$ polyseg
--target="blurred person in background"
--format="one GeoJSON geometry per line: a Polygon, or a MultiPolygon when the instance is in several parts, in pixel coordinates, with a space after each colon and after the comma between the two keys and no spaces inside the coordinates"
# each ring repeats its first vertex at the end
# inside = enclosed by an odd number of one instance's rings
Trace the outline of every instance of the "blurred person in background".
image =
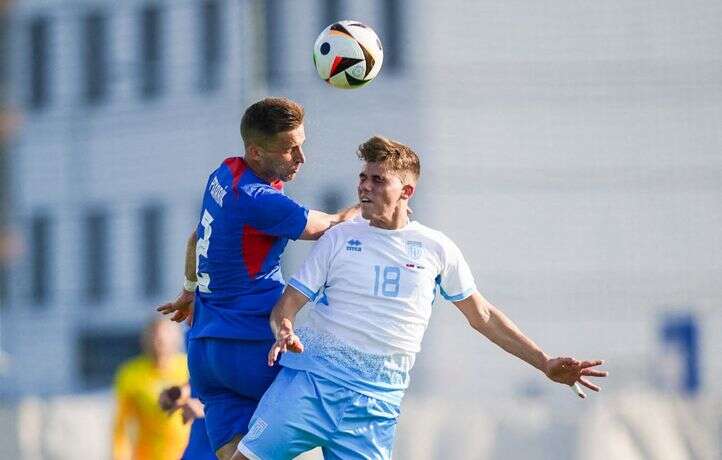
{"type": "Polygon", "coordinates": [[[113,460],[164,460],[181,458],[189,438],[190,424],[183,424],[183,415],[177,411],[169,417],[158,404],[159,396],[165,387],[184,385],[189,379],[186,354],[180,352],[182,340],[180,329],[173,323],[156,318],[147,325],[142,334],[142,342],[143,354],[122,364],[117,373],[115,381],[115,391],[117,406],[113,427],[112,456],[113,460]]]}
{"type": "MultiPolygon", "coordinates": [[[[189,381],[183,385],[175,385],[162,390],[158,402],[161,408],[170,416],[177,411],[181,414],[183,423],[192,423],[188,443],[180,460],[216,460],[217,458],[211,446],[206,429],[205,418],[205,412],[203,404],[192,389],[189,381]]],[[[189,334],[186,329],[185,344],[187,350],[189,334]]],[[[191,319],[190,317],[185,321],[190,325],[191,319]]]]}
{"type": "Polygon", "coordinates": [[[206,431],[204,408],[203,404],[192,391],[190,383],[180,386],[172,386],[162,391],[159,400],[160,407],[170,416],[178,410],[182,417],[184,423],[192,422],[189,440],[181,460],[216,460],[217,458],[210,444],[206,431]]]}
{"type": "Polygon", "coordinates": [[[242,117],[240,130],[244,146],[244,156],[227,158],[209,177],[205,188],[198,227],[189,239],[186,250],[186,282],[178,299],[157,308],[164,314],[172,314],[174,322],[192,318],[188,347],[188,363],[193,387],[204,405],[207,432],[214,450],[221,460],[232,456],[260,399],[277,374],[279,366],[269,367],[265,365],[268,348],[275,342],[269,323],[269,313],[282,293],[285,284],[280,269],[280,258],[289,240],[315,240],[334,224],[357,216],[357,206],[332,214],[307,209],[283,193],[283,184],[294,179],[306,159],[302,147],[305,140],[303,107],[288,98],[270,97],[249,106],[242,117]]]}

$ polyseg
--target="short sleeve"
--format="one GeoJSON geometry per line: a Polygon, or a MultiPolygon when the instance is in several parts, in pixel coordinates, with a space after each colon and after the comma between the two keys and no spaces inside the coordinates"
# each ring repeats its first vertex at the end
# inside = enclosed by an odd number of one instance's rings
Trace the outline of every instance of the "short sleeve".
{"type": "Polygon", "coordinates": [[[308,216],[308,209],[282,193],[270,187],[258,187],[250,195],[250,211],[247,216],[249,224],[255,228],[270,235],[288,238],[294,240],[298,239],[306,227],[308,216]]]}
{"type": "Polygon", "coordinates": [[[448,240],[443,244],[443,267],[436,281],[440,288],[441,295],[447,300],[454,302],[466,299],[477,289],[470,269],[459,248],[452,241],[448,240]]]}
{"type": "Polygon", "coordinates": [[[127,362],[123,365],[120,366],[114,377],[114,388],[117,396],[129,394],[132,383],[132,374],[127,362]]]}
{"type": "Polygon", "coordinates": [[[288,282],[288,284],[307,296],[311,301],[315,301],[322,289],[325,285],[329,271],[332,257],[334,253],[335,239],[333,235],[334,232],[329,231],[324,234],[316,243],[298,271],[288,282]]]}

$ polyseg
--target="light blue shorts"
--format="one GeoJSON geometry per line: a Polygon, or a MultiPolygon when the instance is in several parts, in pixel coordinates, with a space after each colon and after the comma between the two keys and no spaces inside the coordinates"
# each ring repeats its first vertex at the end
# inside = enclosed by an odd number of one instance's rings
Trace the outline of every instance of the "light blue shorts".
{"type": "Polygon", "coordinates": [[[238,450],[251,460],[290,460],[303,452],[321,446],[325,460],[352,459],[387,460],[391,458],[399,409],[397,405],[364,395],[311,373],[284,367],[263,397],[251,419],[248,432],[239,445],[238,450]]]}

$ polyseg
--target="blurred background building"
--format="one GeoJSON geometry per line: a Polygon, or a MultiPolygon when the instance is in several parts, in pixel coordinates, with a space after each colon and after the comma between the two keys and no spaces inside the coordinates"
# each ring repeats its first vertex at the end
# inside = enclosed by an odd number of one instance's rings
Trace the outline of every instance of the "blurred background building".
{"type": "MultiPolygon", "coordinates": [[[[413,209],[419,220],[448,234],[464,250],[481,290],[550,353],[607,359],[611,374],[602,393],[581,404],[567,390],[550,385],[533,370],[479,339],[449,303],[437,302],[401,421],[397,458],[719,458],[722,304],[722,3],[710,1],[513,2],[375,0],[360,2],[337,0],[23,0],[5,4],[0,31],[0,217],[2,265],[0,275],[0,427],[1,458],[82,458],[67,439],[92,439],[84,458],[106,456],[110,405],[107,389],[118,362],[138,351],[138,334],[156,304],[173,296],[181,286],[184,241],[195,226],[206,175],[226,157],[242,151],[238,127],[245,106],[267,95],[287,95],[307,107],[307,165],[287,192],[312,207],[333,210],[354,201],[358,163],[353,152],[358,144],[376,132],[413,145],[422,157],[422,181],[413,209]],[[313,40],[324,26],[347,17],[372,25],[385,45],[385,61],[380,76],[368,88],[346,92],[329,88],[316,76],[311,59],[313,40]]],[[[311,246],[298,242],[288,250],[284,268],[291,272],[311,246]]]]}

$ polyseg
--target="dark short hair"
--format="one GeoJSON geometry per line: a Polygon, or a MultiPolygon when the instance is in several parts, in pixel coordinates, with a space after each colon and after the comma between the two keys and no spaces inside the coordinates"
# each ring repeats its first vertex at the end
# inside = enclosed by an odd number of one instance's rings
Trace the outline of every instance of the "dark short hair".
{"type": "Polygon", "coordinates": [[[249,106],[243,115],[240,127],[240,131],[244,144],[264,144],[277,134],[295,129],[303,123],[304,117],[304,110],[301,105],[285,97],[268,97],[249,106]]]}
{"type": "Polygon", "coordinates": [[[366,162],[372,162],[381,164],[393,171],[400,174],[410,174],[416,181],[420,176],[420,161],[417,154],[409,147],[396,141],[380,136],[373,136],[358,147],[357,154],[358,158],[366,162]]]}

